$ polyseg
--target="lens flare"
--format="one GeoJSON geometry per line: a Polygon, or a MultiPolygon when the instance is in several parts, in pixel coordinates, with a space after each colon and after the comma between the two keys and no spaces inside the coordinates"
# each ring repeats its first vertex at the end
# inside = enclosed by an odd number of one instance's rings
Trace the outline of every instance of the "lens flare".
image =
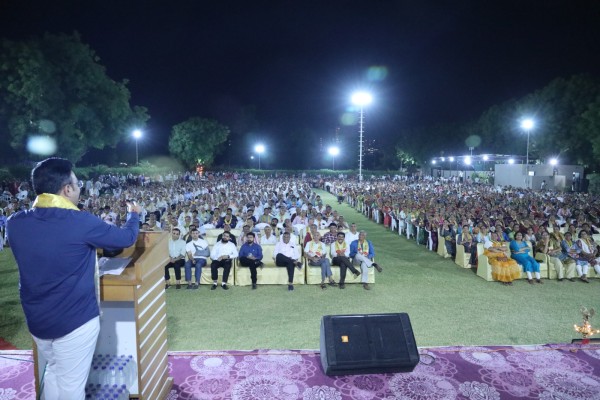
{"type": "Polygon", "coordinates": [[[375,82],[379,82],[385,80],[388,74],[388,70],[387,67],[383,66],[373,66],[369,67],[366,73],[366,77],[368,81],[375,82]]]}
{"type": "Polygon", "coordinates": [[[479,147],[479,144],[480,146],[482,140],[480,136],[476,135],[470,135],[465,141],[466,146],[469,147],[479,147]]]}
{"type": "Polygon", "coordinates": [[[340,119],[340,123],[347,126],[356,125],[358,118],[356,114],[354,113],[343,113],[340,119]]]}
{"type": "Polygon", "coordinates": [[[57,150],[57,145],[55,139],[48,136],[32,136],[28,139],[27,146],[27,150],[31,153],[36,155],[45,156],[53,155],[57,150]]]}
{"type": "Polygon", "coordinates": [[[54,133],[56,131],[56,127],[55,123],[51,120],[47,119],[43,119],[39,121],[39,128],[43,133],[50,134],[54,133]]]}

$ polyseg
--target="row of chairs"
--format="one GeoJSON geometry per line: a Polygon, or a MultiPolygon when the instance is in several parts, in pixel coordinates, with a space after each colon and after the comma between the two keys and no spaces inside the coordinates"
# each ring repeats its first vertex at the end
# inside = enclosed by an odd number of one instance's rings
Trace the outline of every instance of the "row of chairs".
{"type": "MultiPolygon", "coordinates": [[[[263,259],[263,268],[257,269],[257,280],[258,284],[288,285],[288,277],[286,268],[276,266],[274,258],[274,251],[275,245],[262,245],[263,259]]],[[[320,266],[309,266],[306,257],[302,256],[301,259],[303,266],[301,270],[295,270],[294,279],[294,284],[298,285],[307,284],[321,284],[321,270],[320,266]]],[[[246,286],[251,285],[250,271],[248,267],[240,265],[239,260],[235,259],[233,262],[232,269],[228,280],[228,284],[238,286],[246,286]]],[[[199,283],[208,285],[213,283],[211,276],[211,261],[209,257],[206,267],[203,267],[199,283]]],[[[208,239],[217,237],[224,230],[220,229],[207,230],[205,238],[210,243],[208,239]]],[[[361,283],[360,276],[356,277],[348,271],[345,282],[346,284],[357,283],[361,283]]],[[[340,267],[331,265],[334,280],[339,282],[340,276],[340,267]]],[[[375,283],[375,278],[374,269],[370,268],[368,276],[368,283],[375,283]]],[[[219,268],[219,275],[218,282],[222,281],[223,270],[219,268]]],[[[170,273],[173,281],[174,274],[170,273]]]]}
{"type": "MultiPolygon", "coordinates": [[[[484,248],[482,243],[478,243],[477,248],[478,260],[477,275],[488,281],[493,281],[491,273],[492,269],[488,258],[484,253],[484,248]]],[[[543,279],[557,279],[557,273],[553,268],[549,268],[549,257],[545,254],[537,252],[534,257],[540,263],[540,274],[543,279]]],[[[376,208],[372,208],[364,204],[351,203],[358,211],[377,223],[383,223],[383,213],[376,208]]],[[[462,268],[471,268],[469,262],[470,258],[470,254],[464,251],[464,246],[456,244],[456,251],[455,264],[462,268]]],[[[419,236],[420,227],[416,226],[413,233],[407,229],[405,225],[401,224],[397,220],[392,223],[392,229],[398,231],[399,236],[406,235],[409,240],[414,235],[419,236]]],[[[445,258],[450,258],[445,245],[445,240],[438,228],[438,241],[437,254],[445,258]]],[[[595,269],[589,268],[588,277],[596,277],[595,269]]],[[[600,243],[600,235],[593,235],[593,240],[600,243]]],[[[533,254],[532,244],[527,240],[527,244],[530,250],[530,254],[533,254]]],[[[522,271],[521,279],[527,279],[526,273],[522,271]]],[[[567,227],[560,227],[563,234],[567,231],[567,227]]],[[[457,244],[458,240],[459,235],[455,235],[457,244]]],[[[507,251],[507,257],[510,257],[510,251],[507,251]]],[[[552,233],[552,228],[548,228],[549,233],[552,233]]]]}

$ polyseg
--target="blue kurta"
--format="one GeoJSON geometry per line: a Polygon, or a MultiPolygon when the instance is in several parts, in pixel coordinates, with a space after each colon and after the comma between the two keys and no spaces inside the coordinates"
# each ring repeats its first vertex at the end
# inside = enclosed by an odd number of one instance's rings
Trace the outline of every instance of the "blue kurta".
{"type": "Polygon", "coordinates": [[[515,240],[510,242],[511,257],[519,263],[523,267],[523,271],[528,272],[540,272],[540,266],[538,262],[534,258],[529,255],[529,248],[525,242],[520,243],[515,240]],[[517,252],[522,250],[525,249],[527,253],[515,254],[517,252]]]}

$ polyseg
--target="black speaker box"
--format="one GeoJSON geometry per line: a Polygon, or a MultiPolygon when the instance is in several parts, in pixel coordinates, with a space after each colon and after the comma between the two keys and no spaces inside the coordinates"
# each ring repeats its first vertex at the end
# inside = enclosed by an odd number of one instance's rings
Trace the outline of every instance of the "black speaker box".
{"type": "Polygon", "coordinates": [[[391,314],[333,315],[323,317],[321,322],[320,351],[322,367],[326,375],[339,375],[411,372],[419,362],[419,355],[408,314],[404,313],[394,313],[391,314]]]}

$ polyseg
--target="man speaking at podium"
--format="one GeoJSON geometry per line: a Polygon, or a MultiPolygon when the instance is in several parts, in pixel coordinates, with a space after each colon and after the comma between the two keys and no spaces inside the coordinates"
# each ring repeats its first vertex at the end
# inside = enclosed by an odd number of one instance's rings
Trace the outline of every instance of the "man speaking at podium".
{"type": "Polygon", "coordinates": [[[135,243],[139,229],[139,213],[142,208],[134,203],[128,203],[128,219],[122,228],[107,224],[90,213],[79,211],[77,206],[82,185],[73,172],[73,165],[70,161],[59,158],[49,158],[37,164],[31,174],[32,184],[37,197],[31,210],[17,212],[8,220],[7,227],[10,245],[18,265],[20,284],[20,298],[28,326],[39,352],[47,362],[43,378],[42,398],[47,400],[84,399],[84,390],[99,332],[99,301],[95,287],[96,248],[112,249],[128,247],[135,243]]]}

